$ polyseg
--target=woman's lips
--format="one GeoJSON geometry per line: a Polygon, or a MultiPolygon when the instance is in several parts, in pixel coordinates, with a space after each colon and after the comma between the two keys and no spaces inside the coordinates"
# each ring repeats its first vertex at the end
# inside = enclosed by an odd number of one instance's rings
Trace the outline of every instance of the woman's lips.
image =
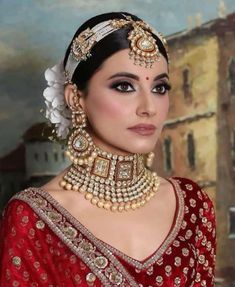
{"type": "Polygon", "coordinates": [[[154,133],[156,129],[157,128],[153,125],[139,124],[141,125],[137,125],[130,128],[128,129],[130,130],[141,135],[150,135],[154,134],[154,133]]]}

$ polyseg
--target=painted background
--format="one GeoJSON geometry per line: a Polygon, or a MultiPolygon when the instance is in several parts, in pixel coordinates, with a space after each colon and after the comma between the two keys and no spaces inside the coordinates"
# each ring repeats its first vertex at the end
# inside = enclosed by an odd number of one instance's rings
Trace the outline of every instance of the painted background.
{"type": "MultiPolygon", "coordinates": [[[[58,0],[0,0],[0,123],[1,138],[0,143],[0,157],[14,149],[19,142],[24,131],[34,123],[45,120],[39,111],[44,105],[42,95],[45,84],[43,73],[46,68],[53,65],[61,59],[70,40],[79,25],[88,18],[98,13],[114,11],[128,11],[140,16],[164,34],[168,35],[186,29],[194,23],[196,18],[200,21],[205,22],[218,16],[219,0],[146,0],[121,0],[117,1],[107,0],[70,0],[66,1],[58,0]]],[[[235,0],[226,0],[225,2],[228,14],[235,11],[235,0]]]]}
{"type": "MultiPolygon", "coordinates": [[[[228,67],[231,59],[235,60],[235,36],[234,32],[235,20],[235,0],[147,0],[143,1],[139,0],[70,0],[66,1],[58,0],[0,0],[0,211],[12,194],[21,190],[23,181],[25,187],[39,185],[41,180],[47,180],[55,175],[67,165],[62,151],[59,147],[47,142],[26,140],[16,153],[12,152],[19,145],[26,130],[35,124],[45,120],[39,111],[44,107],[42,93],[46,85],[43,74],[45,70],[61,60],[70,41],[78,27],[87,19],[99,13],[114,11],[127,11],[139,16],[168,37],[172,62],[171,67],[173,88],[171,92],[171,107],[168,120],[157,150],[157,169],[159,173],[168,176],[178,175],[196,180],[206,190],[213,200],[216,207],[218,238],[217,261],[217,286],[235,286],[235,207],[235,100],[235,94],[229,92],[228,67]],[[194,140],[196,149],[191,144],[191,154],[195,154],[196,167],[193,160],[189,161],[189,135],[194,140]],[[184,100],[189,87],[190,103],[184,100]],[[188,69],[189,77],[185,82],[183,75],[188,69]],[[228,17],[218,17],[223,11],[228,17]],[[166,161],[167,155],[171,158],[172,164],[166,161]],[[173,149],[169,148],[169,143],[172,143],[173,149]],[[10,157],[6,156],[10,152],[10,157]]],[[[30,135],[31,139],[36,135],[31,131],[30,135]]]]}

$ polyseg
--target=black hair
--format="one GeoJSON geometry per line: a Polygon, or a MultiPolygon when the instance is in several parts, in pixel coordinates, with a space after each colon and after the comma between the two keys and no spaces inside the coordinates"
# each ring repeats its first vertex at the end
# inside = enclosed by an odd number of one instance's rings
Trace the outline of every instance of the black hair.
{"type": "MultiPolygon", "coordinates": [[[[76,84],[79,90],[86,90],[88,82],[93,75],[101,66],[104,61],[113,54],[119,51],[124,49],[129,48],[130,44],[129,40],[127,39],[128,35],[132,28],[131,26],[126,26],[113,32],[106,36],[101,40],[94,45],[91,50],[91,57],[85,61],[81,61],[78,65],[72,77],[72,82],[76,84]]],[[[70,44],[67,49],[64,60],[64,68],[71,50],[71,46],[75,38],[83,31],[89,27],[89,29],[100,23],[104,21],[115,19],[125,19],[124,15],[129,16],[134,20],[137,21],[143,20],[136,16],[126,12],[112,12],[98,15],[88,20],[78,28],[70,44]]],[[[154,34],[152,35],[156,41],[159,51],[166,59],[168,62],[168,58],[166,50],[160,39],[154,34]]]]}

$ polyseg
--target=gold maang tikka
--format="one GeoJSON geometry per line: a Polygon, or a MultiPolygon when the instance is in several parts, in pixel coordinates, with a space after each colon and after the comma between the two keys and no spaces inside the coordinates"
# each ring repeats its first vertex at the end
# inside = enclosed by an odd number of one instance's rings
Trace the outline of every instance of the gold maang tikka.
{"type": "Polygon", "coordinates": [[[169,60],[168,50],[168,46],[166,40],[161,33],[151,28],[148,24],[143,21],[135,21],[129,16],[123,15],[126,19],[114,19],[105,21],[98,24],[91,28],[87,28],[76,37],[75,38],[71,46],[71,51],[67,60],[65,68],[66,76],[70,82],[76,68],[81,61],[85,61],[92,56],[91,51],[94,45],[108,35],[113,32],[129,25],[132,29],[128,34],[128,39],[130,42],[130,58],[134,60],[134,63],[148,68],[152,66],[154,62],[159,61],[160,57],[160,53],[156,41],[152,35],[153,33],[158,37],[165,49],[169,60]]]}
{"type": "Polygon", "coordinates": [[[146,23],[142,21],[135,21],[129,16],[124,15],[126,19],[116,19],[112,20],[110,24],[114,27],[119,29],[125,26],[129,25],[133,28],[128,34],[128,40],[130,40],[130,50],[129,54],[130,58],[134,60],[134,63],[148,68],[152,66],[154,62],[159,61],[160,57],[160,53],[157,45],[155,40],[152,35],[153,29],[146,23]]]}

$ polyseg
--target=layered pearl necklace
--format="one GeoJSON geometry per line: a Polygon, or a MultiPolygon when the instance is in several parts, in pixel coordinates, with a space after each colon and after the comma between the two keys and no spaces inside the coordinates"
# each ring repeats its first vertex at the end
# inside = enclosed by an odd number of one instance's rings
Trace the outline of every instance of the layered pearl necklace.
{"type": "Polygon", "coordinates": [[[159,188],[160,180],[156,173],[151,171],[145,167],[143,154],[136,154],[125,156],[117,155],[103,151],[96,146],[95,156],[92,164],[87,166],[73,164],[63,178],[60,184],[64,189],[77,191],[83,193],[85,198],[98,207],[113,211],[123,211],[134,210],[144,205],[155,195],[159,188]]]}

